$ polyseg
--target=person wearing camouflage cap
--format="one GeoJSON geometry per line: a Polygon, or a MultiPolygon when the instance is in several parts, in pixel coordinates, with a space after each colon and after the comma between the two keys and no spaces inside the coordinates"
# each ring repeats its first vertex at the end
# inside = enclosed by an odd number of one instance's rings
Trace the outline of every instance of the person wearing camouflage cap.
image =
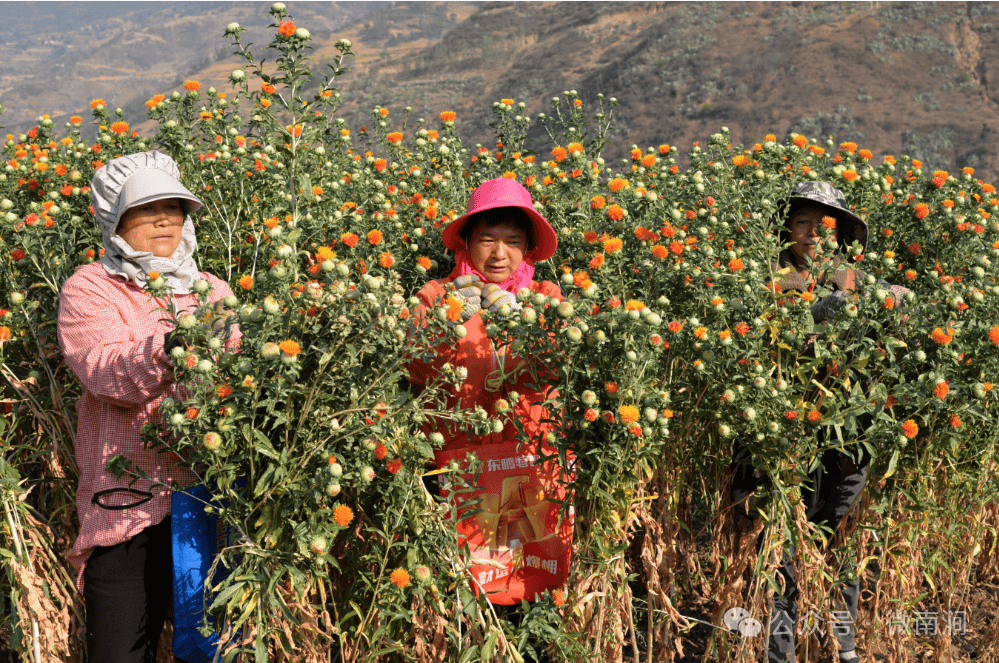
{"type": "MultiPolygon", "coordinates": [[[[842,192],[826,182],[801,182],[782,204],[780,240],[788,247],[781,251],[774,269],[782,293],[811,293],[824,286],[833,290],[810,307],[814,323],[821,324],[832,319],[854,298],[858,280],[866,276],[852,265],[854,252],[848,250],[858,243],[861,252],[867,248],[868,224],[849,207],[842,192]],[[834,231],[835,244],[823,239],[824,227],[834,231]]],[[[858,503],[866,483],[870,458],[863,451],[855,458],[834,449],[823,453],[821,467],[811,474],[811,482],[803,486],[802,495],[809,521],[838,530],[858,503]]],[[[793,565],[795,550],[792,545],[784,555],[779,571],[784,581],[784,591],[775,595],[771,614],[767,661],[786,663],[795,661],[795,633],[799,630],[797,604],[798,585],[793,565]]],[[[859,595],[859,581],[854,574],[848,579],[856,565],[856,560],[847,560],[840,580],[833,592],[833,614],[840,617],[833,630],[839,646],[839,662],[860,663],[855,647],[855,625],[859,595]]],[[[743,444],[737,441],[734,447],[732,499],[737,511],[754,520],[759,517],[756,496],[768,489],[753,467],[743,444]]]]}

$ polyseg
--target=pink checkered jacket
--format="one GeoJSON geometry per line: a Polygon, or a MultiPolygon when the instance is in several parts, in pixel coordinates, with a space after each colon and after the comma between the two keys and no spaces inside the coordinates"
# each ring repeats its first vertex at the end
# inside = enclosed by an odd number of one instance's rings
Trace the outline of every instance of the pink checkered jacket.
{"type": "MultiPolygon", "coordinates": [[[[61,289],[57,336],[67,363],[82,384],[83,394],[77,402],[78,419],[76,457],[80,473],[76,500],[81,530],[68,557],[78,571],[77,586],[83,592],[83,569],[95,546],[113,546],[131,538],[145,528],[159,523],[170,513],[170,490],[152,482],[194,482],[194,473],[182,467],[174,455],[146,448],[141,439],[141,427],[157,418],[158,404],[164,397],[177,394],[173,367],[163,348],[165,333],[174,328],[159,302],[133,282],[107,274],[99,261],[78,268],[61,289]],[[118,480],[104,469],[109,458],[122,453],[151,478],[130,485],[128,476],[118,480]],[[119,508],[106,509],[94,502],[95,493],[102,505],[119,508]]],[[[213,285],[209,298],[213,302],[232,293],[227,283],[205,272],[200,275],[213,285]]],[[[196,304],[194,294],[174,296],[177,312],[191,312],[196,304]]],[[[240,335],[237,328],[226,345],[237,348],[240,335]]]]}

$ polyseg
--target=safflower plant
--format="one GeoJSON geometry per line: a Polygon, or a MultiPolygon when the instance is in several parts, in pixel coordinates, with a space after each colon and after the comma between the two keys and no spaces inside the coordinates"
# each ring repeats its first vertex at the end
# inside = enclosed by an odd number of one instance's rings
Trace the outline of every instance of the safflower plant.
{"type": "MultiPolygon", "coordinates": [[[[202,313],[176,323],[185,343],[173,359],[184,396],[163,401],[159,425],[146,428],[147,442],[185,459],[224,506],[212,507],[239,537],[216,561],[205,604],[223,626],[223,658],[342,660],[582,660],[673,660],[697,618],[719,625],[726,609],[740,605],[762,618],[785,544],[798,550],[801,613],[825,610],[844,554],[852,554],[872,599],[862,602],[858,644],[893,661],[910,660],[911,631],[885,636],[898,611],[958,609],[972,580],[996,577],[993,385],[999,376],[999,326],[996,322],[999,195],[971,171],[932,171],[913,158],[874,157],[856,145],[795,135],[734,147],[724,127],[681,159],[676,146],[631,147],[628,160],[614,166],[601,156],[614,131],[615,100],[566,92],[535,118],[514,98],[494,103],[496,143],[464,147],[449,109],[432,119],[414,118],[410,109],[375,107],[366,131],[339,119],[337,81],[353,53],[344,39],[328,72],[310,69],[311,38],[280,2],[272,7],[274,63],[263,64],[242,41],[238,23],[225,29],[233,49],[246,58],[226,92],[190,84],[146,103],[158,130],[149,138],[132,131],[122,112],[93,101],[96,142],[85,144],[78,116],[60,134],[45,115],[27,135],[7,137],[0,177],[0,292],[0,349],[7,415],[2,421],[5,585],[12,600],[4,615],[16,647],[29,653],[36,642],[65,660],[80,660],[83,605],[60,555],[72,544],[76,384],[54,342],[59,287],[76,266],[101,258],[101,236],[92,219],[87,184],[103,160],[152,147],[169,152],[181,166],[185,183],[207,203],[197,220],[200,268],[228,279],[235,294],[224,304],[243,334],[238,351],[227,350],[202,313]],[[575,514],[574,563],[566,586],[504,613],[473,593],[454,521],[459,511],[424,482],[434,472],[450,476],[452,493],[469,494],[476,477],[429,464],[443,439],[424,430],[429,410],[477,432],[520,428],[502,412],[442,411],[443,391],[468,377],[453,366],[420,392],[406,383],[406,363],[458,338],[445,301],[415,325],[416,291],[451,270],[440,236],[477,184],[499,176],[523,182],[560,237],[557,254],[537,267],[537,276],[560,284],[565,302],[520,292],[517,307],[484,316],[497,353],[521,357],[559,427],[548,443],[571,472],[563,514],[575,514]],[[845,247],[862,276],[855,297],[825,324],[814,324],[809,307],[825,294],[781,290],[779,221],[797,182],[832,182],[870,226],[869,245],[845,247]],[[829,449],[874,457],[866,496],[856,521],[838,535],[808,525],[800,500],[808,478],[829,449]],[[748,525],[734,515],[729,490],[736,441],[767,488],[759,494],[762,518],[748,525]],[[527,138],[536,123],[548,139],[536,145],[527,138]]],[[[754,661],[764,639],[741,639],[719,628],[706,637],[713,657],[754,661]]],[[[930,644],[943,652],[951,636],[940,633],[930,644]]],[[[125,475],[140,472],[120,458],[114,468],[125,475]]],[[[823,228],[822,242],[834,251],[832,228],[823,228]]]]}

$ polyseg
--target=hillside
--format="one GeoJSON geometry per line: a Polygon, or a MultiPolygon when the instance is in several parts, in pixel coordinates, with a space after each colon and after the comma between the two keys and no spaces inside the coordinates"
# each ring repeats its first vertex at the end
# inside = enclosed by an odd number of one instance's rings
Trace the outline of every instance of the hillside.
{"type": "MultiPolygon", "coordinates": [[[[46,112],[58,119],[83,111],[93,98],[103,98],[112,106],[125,106],[163,90],[179,87],[185,79],[226,55],[227,42],[221,37],[226,24],[236,20],[247,28],[246,42],[266,42],[269,4],[252,2],[130,2],[96,3],[43,2],[37,3],[3,3],[0,7],[0,19],[19,28],[0,41],[0,102],[6,108],[1,123],[19,131],[31,126],[38,114],[46,112]]],[[[318,40],[335,40],[335,33],[369,12],[375,3],[332,2],[324,3],[303,3],[296,9],[318,40]]]]}
{"type": "MultiPolygon", "coordinates": [[[[504,97],[526,102],[529,113],[548,112],[550,97],[574,88],[591,107],[598,93],[617,98],[615,144],[622,152],[629,145],[677,144],[683,151],[724,125],[730,127],[734,141],[751,144],[769,133],[797,132],[859,142],[877,155],[908,153],[921,158],[932,168],[976,167],[980,176],[996,180],[999,151],[998,8],[995,3],[592,3],[437,3],[291,3],[296,22],[312,31],[319,63],[332,56],[332,43],[341,36],[352,40],[356,56],[342,82],[347,120],[355,126],[367,122],[374,106],[412,107],[417,116],[432,117],[444,109],[457,111],[461,135],[472,144],[492,141],[490,104],[504,97]]],[[[262,40],[267,4],[177,3],[136,4],[134,8],[86,29],[50,27],[49,38],[20,49],[18,64],[4,58],[0,101],[6,106],[5,123],[18,130],[27,129],[39,111],[58,117],[83,110],[91,97],[101,96],[126,109],[134,122],[144,115],[143,101],[156,92],[169,92],[187,77],[227,90],[227,74],[237,62],[224,53],[223,26],[234,19],[252,29],[248,41],[262,40]]],[[[535,128],[539,148],[545,147],[540,127],[535,128]]],[[[18,45],[4,44],[5,57],[18,45]]]]}

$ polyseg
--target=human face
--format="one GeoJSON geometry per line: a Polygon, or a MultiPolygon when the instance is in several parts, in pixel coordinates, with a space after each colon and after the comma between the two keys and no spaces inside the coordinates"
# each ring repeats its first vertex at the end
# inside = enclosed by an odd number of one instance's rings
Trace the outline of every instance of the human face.
{"type": "Polygon", "coordinates": [[[170,258],[178,247],[181,240],[185,213],[182,201],[177,198],[167,198],[126,209],[115,232],[136,251],[151,252],[155,257],[170,258]]]}
{"type": "Polygon", "coordinates": [[[475,268],[492,283],[499,283],[510,277],[522,262],[527,248],[527,237],[525,232],[510,223],[476,227],[471,235],[468,247],[470,259],[475,268]]]}
{"type": "Polygon", "coordinates": [[[803,267],[808,264],[806,257],[812,261],[817,260],[817,254],[821,254],[821,244],[819,238],[818,229],[822,219],[828,212],[818,207],[806,207],[795,211],[790,217],[788,225],[790,239],[793,243],[790,249],[798,265],[803,267]]]}

